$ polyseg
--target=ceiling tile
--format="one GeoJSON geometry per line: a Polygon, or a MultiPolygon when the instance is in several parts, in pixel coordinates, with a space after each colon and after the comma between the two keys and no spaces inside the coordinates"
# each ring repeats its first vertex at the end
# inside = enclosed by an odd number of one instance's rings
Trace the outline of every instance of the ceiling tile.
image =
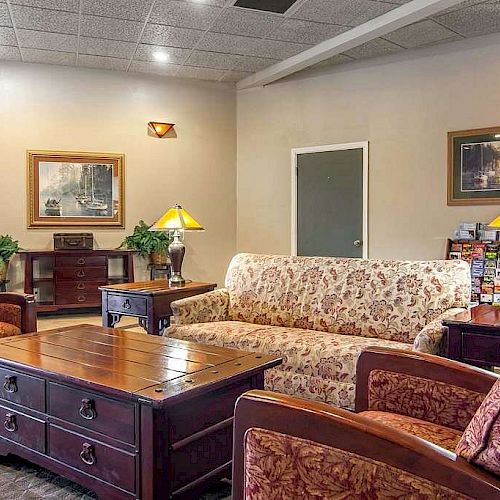
{"type": "Polygon", "coordinates": [[[224,75],[220,81],[227,82],[237,82],[248,76],[249,76],[253,73],[248,72],[238,71],[229,71],[224,74],[224,75]]]}
{"type": "Polygon", "coordinates": [[[184,63],[191,51],[188,49],[168,47],[158,46],[152,45],[140,44],[137,49],[136,53],[134,57],[135,60],[150,61],[155,62],[154,53],[157,52],[166,53],[169,57],[169,64],[173,64],[175,65],[184,63]]]}
{"type": "Polygon", "coordinates": [[[6,3],[0,3],[0,26],[9,27],[13,26],[12,25],[12,24],[9,12],[6,3]]]}
{"type": "MultiPolygon", "coordinates": [[[[204,4],[215,6],[223,7],[230,4],[234,3],[235,0],[201,0],[204,4]]],[[[190,3],[200,3],[200,0],[181,0],[182,1],[190,3]]]]}
{"type": "Polygon", "coordinates": [[[174,26],[192,28],[205,30],[209,28],[218,15],[222,12],[221,8],[198,3],[192,3],[167,0],[157,0],[150,18],[152,22],[174,26]]]}
{"type": "Polygon", "coordinates": [[[224,33],[260,37],[264,37],[279,26],[283,20],[282,16],[261,13],[232,7],[227,9],[219,16],[211,27],[209,31],[224,33]]]}
{"type": "Polygon", "coordinates": [[[491,0],[460,10],[435,17],[440,23],[459,33],[464,36],[469,37],[484,35],[500,31],[500,0],[491,0]]]}
{"type": "Polygon", "coordinates": [[[349,29],[348,27],[295,19],[286,19],[277,30],[272,32],[268,38],[276,40],[296,42],[311,44],[316,44],[333,37],[349,29]]]}
{"type": "Polygon", "coordinates": [[[259,43],[257,48],[249,55],[278,59],[285,59],[301,52],[311,47],[313,45],[308,45],[288,42],[284,42],[272,40],[268,40],[262,39],[259,43]]]}
{"type": "Polygon", "coordinates": [[[81,15],[81,35],[97,38],[112,39],[116,40],[137,42],[142,31],[143,23],[135,21],[122,20],[86,15],[81,15]]]}
{"type": "Polygon", "coordinates": [[[235,70],[249,72],[255,72],[261,70],[274,64],[280,61],[275,59],[274,59],[245,56],[243,60],[237,63],[233,68],[235,70]]]}
{"type": "Polygon", "coordinates": [[[110,57],[106,57],[91,55],[79,54],[78,59],[78,66],[81,66],[93,68],[108,69],[122,71],[126,71],[129,61],[126,59],[122,59],[110,57]]]}
{"type": "Polygon", "coordinates": [[[180,67],[179,65],[171,64],[163,64],[150,62],[138,61],[132,61],[129,71],[136,72],[151,73],[156,74],[173,76],[176,74],[180,67]]]}
{"type": "Polygon", "coordinates": [[[207,68],[200,68],[188,66],[182,66],[179,70],[176,76],[180,77],[189,78],[193,78],[205,80],[214,80],[216,81],[223,77],[225,72],[223,70],[219,70],[207,68]]]}
{"type": "Polygon", "coordinates": [[[59,11],[35,8],[16,5],[11,5],[12,10],[13,20],[17,28],[31,29],[36,30],[63,33],[76,34],[78,30],[78,14],[70,12],[59,11]]]}
{"type": "Polygon", "coordinates": [[[192,48],[203,35],[204,31],[191,29],[180,28],[156,24],[148,24],[145,29],[141,42],[159,45],[172,46],[177,47],[192,48]]]}
{"type": "Polygon", "coordinates": [[[455,33],[431,20],[427,19],[401,28],[384,36],[384,38],[406,48],[414,48],[434,43],[455,37],[455,33]]]}
{"type": "Polygon", "coordinates": [[[366,0],[309,0],[293,14],[293,18],[330,23],[347,26],[356,26],[398,7],[399,5],[395,4],[366,0]]]}
{"type": "Polygon", "coordinates": [[[77,42],[78,40],[76,35],[72,35],[56,33],[43,32],[31,30],[18,29],[17,32],[20,46],[22,47],[61,51],[66,52],[76,52],[77,48],[77,42]]]}
{"type": "Polygon", "coordinates": [[[18,48],[13,46],[0,46],[0,60],[20,61],[20,53],[18,48]]]}
{"type": "Polygon", "coordinates": [[[10,0],[10,3],[20,5],[43,8],[75,12],[79,12],[79,0],[10,0]]]}
{"type": "Polygon", "coordinates": [[[136,45],[135,43],[122,41],[100,39],[96,38],[80,37],[79,50],[79,54],[96,55],[129,59],[133,56],[136,45]]]}
{"type": "Polygon", "coordinates": [[[82,0],[82,12],[86,14],[91,14],[99,16],[105,16],[113,18],[141,21],[145,21],[153,0],[82,0]]]}
{"type": "Polygon", "coordinates": [[[13,28],[4,27],[0,27],[0,45],[13,46],[17,46],[17,42],[14,30],[13,28]]]}
{"type": "Polygon", "coordinates": [[[434,17],[447,13],[463,9],[470,6],[485,2],[485,0],[465,0],[453,6],[443,10],[436,14],[434,17]]]}
{"type": "Polygon", "coordinates": [[[355,59],[361,59],[375,57],[389,54],[399,52],[404,49],[397,45],[381,38],[377,38],[347,51],[343,54],[351,57],[355,59]]]}
{"type": "Polygon", "coordinates": [[[73,54],[65,52],[51,51],[27,48],[22,49],[23,60],[26,62],[43,63],[47,64],[66,65],[74,65],[76,61],[76,53],[73,54]]]}
{"type": "Polygon", "coordinates": [[[241,63],[245,60],[245,56],[204,51],[194,50],[186,62],[187,65],[208,68],[228,70],[234,68],[237,63],[241,63]]]}
{"type": "MultiPolygon", "coordinates": [[[[354,60],[350,57],[344,54],[337,54],[325,60],[315,64],[315,65],[311,66],[311,68],[315,68],[326,67],[334,66],[347,63],[352,61],[354,60]]],[[[308,71],[309,67],[302,71],[308,71]]]]}

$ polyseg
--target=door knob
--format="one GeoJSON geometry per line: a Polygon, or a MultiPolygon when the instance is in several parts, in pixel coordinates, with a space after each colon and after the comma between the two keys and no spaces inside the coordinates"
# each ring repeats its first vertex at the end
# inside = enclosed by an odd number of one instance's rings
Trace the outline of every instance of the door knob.
{"type": "Polygon", "coordinates": [[[358,239],[359,240],[355,240],[354,239],[353,244],[355,247],[359,247],[362,246],[362,241],[358,239]]]}

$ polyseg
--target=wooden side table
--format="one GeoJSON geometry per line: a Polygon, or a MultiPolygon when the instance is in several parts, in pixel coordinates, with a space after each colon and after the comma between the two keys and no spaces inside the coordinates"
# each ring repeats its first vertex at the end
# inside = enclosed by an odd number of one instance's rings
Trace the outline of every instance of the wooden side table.
{"type": "Polygon", "coordinates": [[[214,290],[218,286],[214,283],[192,282],[180,287],[171,287],[167,280],[152,280],[154,281],[137,282],[103,286],[99,288],[102,293],[102,325],[106,327],[114,327],[123,315],[138,318],[140,324],[150,335],[162,335],[165,328],[169,326],[172,313],[170,305],[174,301],[214,290]]]}
{"type": "Polygon", "coordinates": [[[448,327],[448,358],[471,364],[484,368],[495,366],[500,366],[500,307],[484,304],[472,308],[468,311],[456,315],[443,321],[444,325],[448,327]]]}

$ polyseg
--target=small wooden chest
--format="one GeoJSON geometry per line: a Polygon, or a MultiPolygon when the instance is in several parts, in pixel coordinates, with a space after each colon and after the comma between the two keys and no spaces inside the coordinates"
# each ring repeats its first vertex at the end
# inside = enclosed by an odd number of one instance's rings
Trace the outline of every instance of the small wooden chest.
{"type": "Polygon", "coordinates": [[[93,250],[93,233],[53,233],[54,247],[55,250],[72,250],[70,249],[81,250],[83,249],[88,250],[93,250]]]}

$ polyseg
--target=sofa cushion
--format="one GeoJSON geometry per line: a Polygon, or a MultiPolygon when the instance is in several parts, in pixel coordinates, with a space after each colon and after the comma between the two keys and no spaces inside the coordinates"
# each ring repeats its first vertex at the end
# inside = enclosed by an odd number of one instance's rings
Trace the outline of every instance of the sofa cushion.
{"type": "Polygon", "coordinates": [[[12,336],[16,335],[20,335],[22,333],[19,327],[9,323],[3,322],[0,321],[0,338],[12,336]]]}
{"type": "Polygon", "coordinates": [[[470,268],[464,261],[393,261],[314,257],[301,257],[240,254],[233,258],[227,272],[226,283],[230,298],[229,319],[263,325],[290,327],[355,336],[378,338],[411,343],[422,328],[450,308],[467,306],[470,293],[470,268]]]}
{"type": "Polygon", "coordinates": [[[0,303],[0,322],[6,323],[17,326],[19,328],[21,328],[21,323],[22,311],[20,306],[16,304],[4,303],[0,303]]]}
{"type": "Polygon", "coordinates": [[[437,445],[450,451],[454,451],[462,435],[461,431],[408,416],[394,413],[377,411],[365,411],[358,414],[393,428],[418,437],[437,445]]]}
{"type": "Polygon", "coordinates": [[[456,453],[468,461],[483,467],[493,473],[500,475],[500,380],[498,380],[487,395],[465,430],[461,439],[456,448],[456,453]]]}

